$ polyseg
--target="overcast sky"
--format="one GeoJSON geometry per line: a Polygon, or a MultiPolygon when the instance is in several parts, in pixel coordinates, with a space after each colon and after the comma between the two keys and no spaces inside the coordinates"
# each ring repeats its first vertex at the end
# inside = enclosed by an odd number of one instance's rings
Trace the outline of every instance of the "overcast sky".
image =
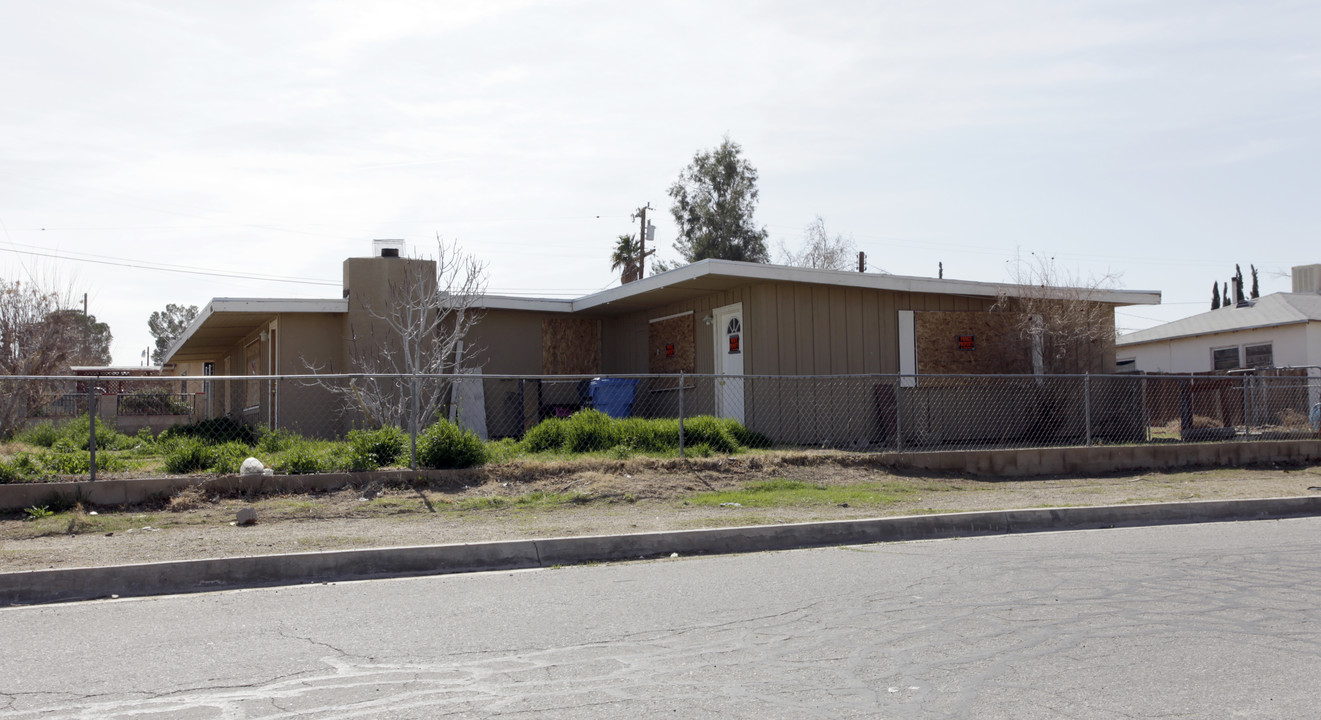
{"type": "Polygon", "coordinates": [[[488,263],[491,293],[576,296],[619,284],[607,260],[616,236],[638,229],[631,212],[650,201],[661,257],[676,258],[667,190],[696,151],[714,148],[727,133],[761,174],[757,221],[792,248],[816,215],[867,252],[871,269],[934,277],[941,262],[947,278],[1008,282],[1015,253],[1051,255],[1062,270],[1084,278],[1118,272],[1122,287],[1163,292],[1164,305],[1120,310],[1120,329],[1137,329],[1209,309],[1212,282],[1257,265],[1263,293],[1289,290],[1289,266],[1321,262],[1321,4],[1309,1],[903,2],[362,2],[28,2],[0,0],[0,273],[13,280],[43,270],[90,294],[90,311],[112,327],[115,363],[135,366],[151,343],[146,318],[169,303],[204,305],[213,297],[339,297],[342,260],[369,254],[372,238],[403,238],[424,253],[440,234],[488,263]]]}

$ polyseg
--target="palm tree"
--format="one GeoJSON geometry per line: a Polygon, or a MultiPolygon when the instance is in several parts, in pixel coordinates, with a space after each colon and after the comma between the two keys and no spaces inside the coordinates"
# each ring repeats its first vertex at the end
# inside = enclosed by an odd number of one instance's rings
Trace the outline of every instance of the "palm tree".
{"type": "Polygon", "coordinates": [[[621,283],[626,284],[639,279],[640,271],[638,264],[638,257],[640,250],[640,246],[633,235],[619,235],[611,258],[613,270],[621,270],[621,283]]]}

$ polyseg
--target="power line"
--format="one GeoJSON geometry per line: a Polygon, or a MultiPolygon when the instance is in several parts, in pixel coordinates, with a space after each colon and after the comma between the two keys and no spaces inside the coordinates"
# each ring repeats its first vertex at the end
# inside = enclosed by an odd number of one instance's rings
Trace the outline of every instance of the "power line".
{"type": "Polygon", "coordinates": [[[314,285],[321,285],[339,287],[342,283],[301,278],[294,278],[235,272],[219,271],[155,264],[148,264],[136,261],[105,259],[94,259],[86,257],[73,257],[63,254],[0,247],[0,251],[64,260],[162,272],[277,282],[314,285]]]}

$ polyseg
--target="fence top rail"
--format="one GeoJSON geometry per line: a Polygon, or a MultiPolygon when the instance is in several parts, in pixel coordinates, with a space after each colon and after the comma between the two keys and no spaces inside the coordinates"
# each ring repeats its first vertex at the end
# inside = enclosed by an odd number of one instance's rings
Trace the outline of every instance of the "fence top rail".
{"type": "Polygon", "coordinates": [[[674,379],[682,376],[688,379],[713,379],[830,380],[863,379],[896,381],[900,379],[932,380],[947,379],[997,379],[1014,380],[1113,379],[1135,382],[1139,381],[1188,380],[1199,382],[1240,382],[1246,379],[1276,383],[1317,380],[1308,376],[1269,376],[1241,374],[1230,375],[1117,373],[1113,374],[920,374],[878,373],[799,375],[774,375],[758,374],[728,375],[709,373],[607,373],[572,375],[492,374],[464,373],[431,374],[377,373],[321,374],[149,376],[135,377],[88,375],[1,375],[0,380],[21,381],[93,383],[115,381],[144,387],[164,383],[226,381],[304,381],[309,382],[347,380],[474,380],[536,380],[550,382],[576,382],[603,379],[674,379]]]}

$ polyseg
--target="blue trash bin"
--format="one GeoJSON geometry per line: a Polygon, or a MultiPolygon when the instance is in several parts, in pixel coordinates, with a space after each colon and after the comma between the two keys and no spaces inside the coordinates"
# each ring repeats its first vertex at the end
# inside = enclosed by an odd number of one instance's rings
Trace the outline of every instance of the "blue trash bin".
{"type": "Polygon", "coordinates": [[[593,406],[608,415],[615,418],[625,418],[630,416],[638,380],[631,378],[595,378],[590,383],[588,392],[593,406]]]}

